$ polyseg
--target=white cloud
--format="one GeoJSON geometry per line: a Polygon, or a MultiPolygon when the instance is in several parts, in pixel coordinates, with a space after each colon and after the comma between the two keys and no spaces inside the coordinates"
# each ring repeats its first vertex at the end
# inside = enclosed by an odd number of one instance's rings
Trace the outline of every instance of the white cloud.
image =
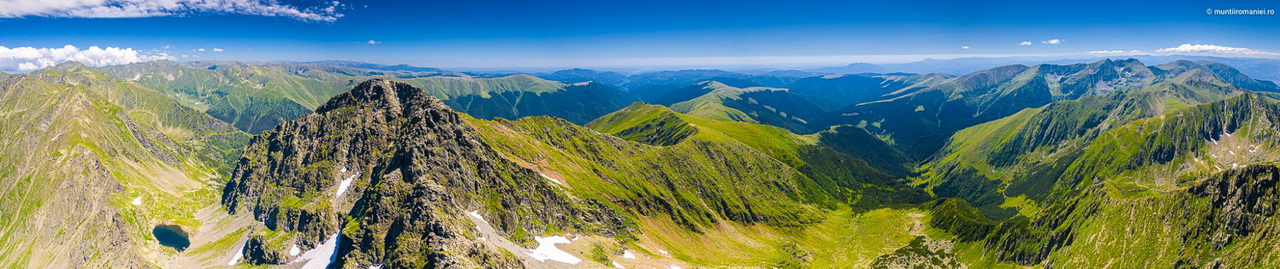
{"type": "Polygon", "coordinates": [[[275,0],[0,0],[0,17],[25,17],[29,16],[85,18],[121,18],[138,17],[181,16],[204,13],[219,14],[235,14],[291,18],[304,21],[321,21],[332,22],[344,16],[336,10],[344,5],[336,1],[324,3],[320,6],[304,7],[283,4],[275,0]]]}
{"type": "Polygon", "coordinates": [[[1054,45],[1060,44],[1066,41],[1064,40],[1066,39],[1055,39],[1057,38],[1053,39],[1041,41],[1041,43],[1045,44],[1054,45]]]}
{"type": "Polygon", "coordinates": [[[1207,44],[1183,44],[1176,47],[1158,49],[1157,52],[1170,53],[1195,54],[1220,54],[1243,55],[1262,55],[1275,56],[1280,55],[1280,53],[1271,52],[1239,47],[1231,47],[1207,44]]]}
{"type": "Polygon", "coordinates": [[[961,46],[961,49],[970,49],[970,47],[966,45],[967,46],[961,46]]]}
{"type": "Polygon", "coordinates": [[[199,48],[192,51],[203,52],[207,50],[203,48],[199,48]]]}
{"type": "Polygon", "coordinates": [[[224,50],[220,48],[213,48],[212,51],[215,52],[223,52],[224,50]]]}
{"type": "Polygon", "coordinates": [[[165,45],[161,48],[167,50],[172,48],[172,46],[170,45],[165,45]]]}
{"type": "Polygon", "coordinates": [[[67,45],[60,48],[47,48],[19,47],[11,48],[0,46],[0,69],[7,72],[16,71],[25,72],[53,66],[68,61],[76,61],[94,67],[160,60],[174,59],[166,53],[146,54],[131,48],[108,47],[104,49],[96,46],[92,46],[83,50],[71,45],[67,45]]]}
{"type": "Polygon", "coordinates": [[[1021,46],[1031,46],[1033,43],[1029,41],[1022,41],[1022,42],[1018,44],[1021,46]]]}
{"type": "Polygon", "coordinates": [[[380,42],[373,40],[368,40],[366,43],[370,45],[375,45],[382,44],[382,42],[380,42]]]}

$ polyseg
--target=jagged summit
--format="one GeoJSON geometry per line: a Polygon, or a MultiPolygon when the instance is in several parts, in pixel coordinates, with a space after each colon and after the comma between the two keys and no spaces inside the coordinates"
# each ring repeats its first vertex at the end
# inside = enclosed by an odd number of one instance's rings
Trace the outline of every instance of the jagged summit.
{"type": "Polygon", "coordinates": [[[396,111],[403,112],[406,105],[422,103],[427,106],[435,108],[447,108],[447,106],[437,98],[429,96],[421,90],[405,83],[397,82],[387,79],[378,78],[368,80],[356,86],[352,90],[334,97],[317,109],[316,113],[324,113],[339,108],[355,106],[370,106],[384,108],[388,111],[396,111]]]}
{"type": "Polygon", "coordinates": [[[573,198],[537,172],[501,157],[461,115],[414,86],[385,79],[371,79],[329,100],[314,113],[284,123],[258,137],[245,150],[234,173],[224,189],[223,202],[229,213],[250,214],[266,228],[253,232],[245,243],[244,259],[251,264],[287,264],[295,259],[289,254],[294,243],[301,249],[322,249],[327,239],[339,242],[334,267],[382,265],[391,268],[446,267],[519,267],[521,257],[503,255],[473,240],[474,223],[466,219],[469,211],[492,223],[495,232],[485,237],[508,242],[515,248],[531,248],[535,235],[569,232],[610,236],[626,234],[617,213],[597,202],[573,198]],[[405,256],[401,253],[425,253],[429,255],[405,256]]]}

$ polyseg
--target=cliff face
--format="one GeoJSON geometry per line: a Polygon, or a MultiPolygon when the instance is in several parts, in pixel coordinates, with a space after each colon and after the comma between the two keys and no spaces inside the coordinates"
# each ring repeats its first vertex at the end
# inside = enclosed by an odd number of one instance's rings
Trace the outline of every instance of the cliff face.
{"type": "Polygon", "coordinates": [[[223,204],[233,213],[251,214],[266,227],[256,232],[246,247],[246,260],[258,263],[284,263],[294,258],[283,254],[292,243],[309,250],[337,233],[339,247],[333,263],[343,266],[436,267],[519,267],[519,260],[478,243],[473,232],[475,226],[465,215],[475,210],[504,237],[527,247],[532,245],[532,235],[567,232],[625,236],[630,232],[621,216],[593,200],[584,200],[568,195],[564,189],[541,177],[538,173],[499,157],[459,115],[437,100],[406,84],[376,79],[365,82],[319,107],[315,113],[283,124],[257,137],[246,149],[224,191],[223,204]]]}

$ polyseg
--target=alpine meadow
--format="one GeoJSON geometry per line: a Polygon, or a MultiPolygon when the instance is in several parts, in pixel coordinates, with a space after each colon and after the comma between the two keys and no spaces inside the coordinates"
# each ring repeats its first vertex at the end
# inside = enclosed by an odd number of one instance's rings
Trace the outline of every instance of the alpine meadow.
{"type": "Polygon", "coordinates": [[[962,1],[550,1],[67,0],[0,0],[0,189],[0,268],[920,268],[1280,268],[1280,84],[1280,3],[1262,1],[1078,2],[962,1]]]}

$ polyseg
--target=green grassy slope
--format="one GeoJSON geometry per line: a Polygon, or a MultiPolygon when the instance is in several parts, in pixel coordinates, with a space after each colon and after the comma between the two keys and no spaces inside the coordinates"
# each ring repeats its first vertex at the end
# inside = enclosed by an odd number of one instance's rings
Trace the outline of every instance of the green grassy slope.
{"type": "Polygon", "coordinates": [[[994,68],[949,79],[928,88],[894,98],[854,105],[830,112],[812,123],[818,127],[845,124],[860,125],[874,133],[892,141],[905,152],[917,159],[927,158],[944,145],[951,134],[961,129],[1014,114],[1023,109],[1042,106],[1052,102],[1146,87],[1167,77],[1134,60],[1113,61],[1105,60],[1088,64],[1023,66],[1019,65],[994,68]]]}
{"type": "Polygon", "coordinates": [[[150,232],[155,224],[172,224],[191,230],[200,226],[195,213],[215,201],[216,194],[209,186],[218,185],[222,174],[230,169],[227,161],[239,155],[239,148],[248,141],[248,135],[199,111],[188,108],[162,93],[133,83],[111,79],[110,75],[95,71],[77,63],[66,63],[54,67],[10,78],[0,85],[0,153],[0,186],[0,223],[0,264],[6,267],[74,267],[88,265],[123,267],[145,267],[158,262],[157,258],[177,254],[172,248],[159,246],[150,232]]]}
{"type": "Polygon", "coordinates": [[[741,143],[719,143],[695,138],[664,147],[656,147],[619,139],[551,118],[530,118],[512,122],[482,123],[476,124],[499,151],[524,163],[534,164],[539,169],[590,195],[598,196],[641,212],[670,215],[676,223],[695,230],[724,219],[750,223],[762,222],[786,226],[796,226],[814,222],[823,218],[812,205],[831,205],[831,197],[794,169],[741,143]],[[734,163],[715,162],[720,159],[742,160],[734,163]],[[723,180],[738,179],[731,183],[723,180]]]}
{"type": "Polygon", "coordinates": [[[1040,209],[1025,217],[995,223],[962,202],[934,210],[934,225],[959,236],[961,241],[978,242],[989,247],[985,252],[1000,260],[1027,265],[1039,264],[1056,267],[1167,267],[1180,265],[1242,267],[1274,266],[1276,251],[1262,246],[1280,240],[1268,231],[1278,228],[1271,205],[1280,201],[1275,194],[1276,171],[1274,147],[1279,143],[1274,122],[1280,119],[1280,103],[1252,94],[1243,94],[1223,100],[1165,112],[1158,116],[1138,120],[1103,131],[1092,141],[1077,151],[1079,156],[1057,164],[1064,167],[1039,190],[1048,192],[1040,202],[1040,209]]]}
{"type": "Polygon", "coordinates": [[[608,114],[597,119],[585,126],[604,133],[608,133],[627,140],[658,146],[667,146],[677,144],[700,130],[683,119],[677,113],[660,106],[648,105],[640,102],[636,102],[625,108],[616,112],[608,114]]]}
{"type": "Polygon", "coordinates": [[[659,129],[647,126],[662,126],[664,122],[684,122],[688,124],[673,124],[681,128],[696,128],[696,132],[686,130],[683,140],[664,140],[668,145],[672,141],[677,141],[676,145],[693,141],[708,141],[720,143],[742,144],[798,170],[840,201],[868,207],[919,200],[920,194],[893,179],[895,175],[901,175],[909,164],[885,162],[889,160],[906,160],[902,158],[879,156],[865,156],[875,158],[875,162],[868,162],[861,156],[854,156],[849,153],[866,153],[855,147],[874,148],[878,146],[885,147],[882,141],[871,139],[852,139],[830,132],[811,135],[798,135],[777,127],[742,122],[713,120],[673,112],[663,106],[635,104],[625,109],[603,117],[586,126],[601,132],[620,135],[624,138],[646,141],[655,135],[635,135],[626,133],[639,129],[659,129]],[[858,145],[849,141],[867,142],[871,145],[858,145]],[[878,169],[870,163],[874,163],[887,170],[878,169]],[[864,195],[874,190],[878,195],[864,195]],[[832,137],[823,141],[823,134],[832,137]],[[836,147],[826,145],[822,142],[837,145],[836,147]]]}
{"type": "Polygon", "coordinates": [[[824,147],[819,148],[811,138],[804,138],[775,127],[747,123],[714,121],[675,113],[661,106],[637,104],[589,124],[600,131],[627,130],[659,122],[685,122],[677,126],[698,129],[672,144],[656,146],[623,140],[551,118],[534,117],[515,121],[475,121],[486,141],[505,156],[565,183],[579,196],[605,200],[632,214],[641,229],[639,246],[656,246],[672,251],[676,258],[698,265],[719,266],[781,266],[788,264],[831,267],[840,264],[869,264],[871,259],[904,245],[913,237],[911,228],[890,223],[920,221],[927,216],[912,210],[875,209],[920,200],[923,194],[891,181],[860,160],[824,147]],[[854,213],[846,208],[851,205],[860,208],[854,213]],[[801,260],[794,255],[812,255],[801,260]]]}
{"type": "Polygon", "coordinates": [[[486,119],[503,118],[515,119],[520,117],[537,115],[559,117],[577,124],[583,124],[602,115],[615,111],[637,100],[623,92],[603,84],[590,82],[573,84],[561,84],[528,77],[517,76],[494,79],[485,81],[510,80],[527,80],[533,83],[551,83],[546,85],[532,86],[519,85],[504,87],[499,90],[460,95],[444,101],[450,106],[473,116],[486,119]],[[549,91],[544,86],[555,87],[549,91]]]}
{"type": "Polygon", "coordinates": [[[1100,133],[1134,120],[1155,116],[1193,104],[1222,100],[1241,91],[1234,86],[1198,70],[1192,70],[1174,78],[1143,89],[1058,102],[1039,108],[1025,110],[1012,116],[958,131],[934,159],[922,168],[923,175],[915,181],[941,196],[964,198],[994,218],[1008,217],[1020,210],[1035,210],[1034,204],[1048,194],[1047,189],[1063,172],[1067,165],[1079,157],[1081,149],[1091,143],[1100,133]]]}
{"type": "Polygon", "coordinates": [[[790,90],[821,106],[823,110],[829,111],[839,109],[849,105],[896,97],[936,85],[955,76],[947,74],[921,74],[917,75],[901,74],[889,74],[885,75],[835,75],[812,77],[800,79],[786,86],[790,90]]]}
{"type": "Polygon", "coordinates": [[[807,120],[823,112],[817,105],[784,89],[759,87],[737,88],[714,81],[706,81],[698,84],[706,93],[698,97],[670,105],[673,111],[703,118],[726,121],[737,121],[773,125],[797,132],[806,132],[807,120]]]}
{"type": "Polygon", "coordinates": [[[349,87],[359,77],[315,70],[293,72],[278,66],[260,66],[236,63],[210,64],[206,67],[174,62],[158,61],[102,68],[122,79],[135,81],[150,88],[165,91],[188,106],[207,111],[212,115],[248,132],[255,133],[272,128],[281,122],[301,116],[317,106],[323,101],[349,87]]]}

